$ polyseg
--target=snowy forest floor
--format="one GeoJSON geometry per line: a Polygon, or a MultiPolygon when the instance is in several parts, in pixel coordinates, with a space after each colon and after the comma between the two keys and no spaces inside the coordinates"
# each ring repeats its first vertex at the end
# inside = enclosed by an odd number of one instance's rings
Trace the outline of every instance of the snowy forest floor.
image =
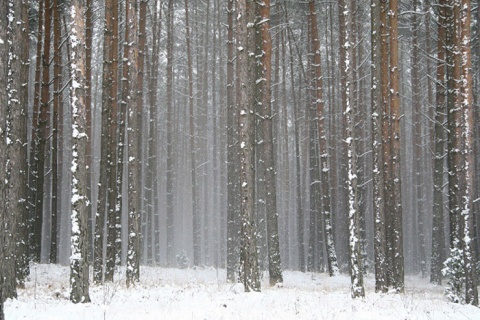
{"type": "Polygon", "coordinates": [[[350,298],[350,281],[347,275],[330,278],[325,274],[307,273],[284,271],[284,286],[270,288],[265,276],[261,293],[244,293],[241,285],[226,283],[225,270],[212,268],[188,269],[169,269],[157,267],[141,267],[141,283],[133,288],[126,289],[124,275],[116,275],[117,281],[103,286],[90,286],[91,303],[75,305],[69,302],[69,268],[57,265],[34,265],[31,270],[31,275],[24,290],[19,290],[17,300],[7,300],[5,307],[6,319],[90,320],[111,319],[119,320],[152,319],[240,319],[357,319],[480,319],[480,308],[447,302],[443,287],[429,284],[427,279],[419,277],[406,277],[406,294],[374,294],[374,280],[371,275],[366,278],[366,298],[354,300],[350,298]]]}

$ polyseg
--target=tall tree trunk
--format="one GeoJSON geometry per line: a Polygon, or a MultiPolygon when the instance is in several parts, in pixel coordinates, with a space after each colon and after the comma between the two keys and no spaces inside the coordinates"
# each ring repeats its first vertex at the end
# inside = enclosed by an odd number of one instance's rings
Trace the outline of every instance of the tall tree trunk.
{"type": "Polygon", "coordinates": [[[398,292],[404,292],[404,276],[403,241],[402,212],[401,185],[401,164],[400,121],[401,117],[400,108],[399,77],[398,46],[398,0],[391,0],[389,14],[390,26],[389,30],[390,46],[390,104],[391,126],[391,150],[393,186],[392,191],[393,198],[392,209],[392,229],[390,234],[392,241],[393,257],[392,255],[393,271],[392,286],[398,292]]]}
{"type": "Polygon", "coordinates": [[[110,101],[111,105],[109,117],[112,121],[108,124],[108,135],[109,139],[106,147],[108,148],[107,163],[107,180],[106,203],[107,220],[106,227],[107,227],[106,234],[107,234],[105,264],[105,281],[113,281],[116,263],[115,259],[117,255],[116,250],[117,234],[117,230],[116,226],[117,220],[116,202],[118,197],[117,190],[117,176],[116,174],[117,162],[124,160],[117,157],[117,149],[119,145],[118,141],[119,131],[118,115],[119,103],[117,99],[119,85],[118,80],[119,64],[118,66],[119,55],[118,51],[119,41],[119,16],[118,1],[113,1],[111,7],[112,13],[111,20],[112,18],[111,51],[111,74],[110,101]]]}
{"type": "Polygon", "coordinates": [[[44,2],[44,0],[40,0],[39,3],[39,9],[37,31],[37,40],[34,88],[33,107],[31,129],[31,137],[29,157],[29,211],[30,220],[29,223],[29,251],[30,259],[34,261],[40,260],[35,256],[38,252],[37,236],[35,236],[36,211],[37,191],[38,169],[38,155],[39,133],[39,120],[40,102],[41,80],[42,66],[41,62],[43,39],[44,2]]]}
{"type": "Polygon", "coordinates": [[[276,173],[277,169],[274,157],[274,151],[272,125],[271,90],[271,66],[272,42],[270,32],[270,0],[265,0],[262,4],[258,4],[259,8],[261,22],[260,27],[260,35],[262,43],[262,55],[261,59],[262,79],[260,86],[262,92],[261,101],[262,105],[263,143],[263,151],[262,149],[265,174],[264,172],[266,194],[265,202],[266,210],[268,257],[270,286],[283,282],[279,244],[278,223],[277,198],[276,181],[276,173]]]}
{"type": "Polygon", "coordinates": [[[381,55],[382,49],[385,50],[386,46],[380,32],[382,23],[386,22],[386,16],[381,17],[382,10],[380,6],[380,0],[371,0],[371,89],[372,123],[373,178],[373,203],[374,225],[374,248],[375,270],[375,292],[384,292],[388,291],[386,279],[386,250],[385,227],[385,211],[383,163],[383,144],[382,135],[383,129],[382,125],[388,125],[383,120],[383,89],[388,83],[381,83],[382,75],[386,75],[386,71],[383,69],[384,65],[383,61],[384,55],[381,55]]]}
{"type": "Polygon", "coordinates": [[[166,96],[167,120],[167,157],[166,188],[166,201],[167,219],[166,223],[167,231],[167,265],[171,267],[174,263],[174,243],[175,239],[174,228],[174,212],[173,177],[174,173],[173,156],[173,114],[174,110],[173,101],[173,40],[173,0],[169,0],[168,5],[166,22],[167,26],[167,54],[166,77],[166,96]]]}
{"type": "MultiPolygon", "coordinates": [[[[59,196],[58,177],[58,155],[61,151],[58,147],[59,110],[61,110],[62,96],[60,91],[62,86],[62,59],[61,42],[60,9],[58,0],[53,0],[53,8],[54,56],[54,70],[53,75],[54,87],[53,110],[52,143],[52,203],[51,226],[51,236],[50,259],[50,263],[57,263],[57,245],[59,215],[58,204],[59,196]]],[[[89,138],[92,135],[88,134],[89,138]]],[[[90,194],[88,199],[91,199],[90,194]]]]}
{"type": "Polygon", "coordinates": [[[349,246],[351,285],[351,294],[353,298],[361,297],[365,296],[363,280],[363,272],[359,232],[360,213],[358,211],[357,184],[357,164],[356,143],[354,127],[355,123],[355,106],[353,105],[354,85],[353,79],[354,67],[351,60],[355,44],[351,42],[351,33],[354,32],[352,21],[354,12],[352,10],[353,2],[347,3],[342,1],[344,6],[340,8],[344,16],[345,28],[344,38],[341,45],[345,48],[345,59],[344,63],[346,79],[345,86],[345,94],[346,98],[344,108],[344,112],[346,116],[346,131],[348,150],[348,180],[347,180],[349,211],[349,246]]]}
{"type": "Polygon", "coordinates": [[[28,242],[28,201],[29,191],[28,186],[27,129],[28,101],[28,90],[29,78],[28,74],[29,66],[29,40],[28,5],[26,1],[11,1],[11,8],[13,8],[14,20],[10,22],[15,24],[12,44],[22,44],[11,46],[14,51],[13,55],[15,58],[13,68],[17,74],[14,78],[13,86],[17,94],[18,106],[13,110],[12,117],[14,120],[12,126],[12,140],[16,142],[11,153],[11,161],[15,167],[12,173],[11,180],[16,182],[13,186],[12,193],[13,199],[10,201],[16,205],[17,221],[16,233],[17,237],[15,253],[16,255],[16,273],[17,287],[23,288],[25,279],[29,275],[28,242]]]}
{"type": "Polygon", "coordinates": [[[254,147],[254,109],[255,57],[255,30],[254,26],[255,14],[255,2],[250,0],[237,0],[236,4],[237,22],[237,73],[238,77],[237,98],[237,107],[239,126],[239,134],[240,146],[239,150],[240,166],[241,210],[240,214],[241,228],[240,257],[241,278],[246,291],[260,291],[260,282],[258,266],[258,259],[255,232],[254,205],[255,186],[254,147]]]}
{"type": "Polygon", "coordinates": [[[86,167],[86,146],[89,138],[86,134],[85,76],[86,71],[85,66],[86,57],[85,50],[85,26],[83,1],[79,0],[72,0],[71,5],[71,11],[72,27],[70,36],[71,46],[71,54],[70,61],[72,82],[71,83],[72,123],[72,137],[73,141],[72,148],[72,164],[71,168],[72,174],[72,232],[71,236],[72,250],[70,261],[70,300],[74,303],[86,303],[90,302],[89,291],[89,271],[87,259],[88,243],[88,199],[86,181],[87,172],[86,167]]]}
{"type": "MultiPolygon", "coordinates": [[[[92,132],[92,58],[93,24],[93,0],[85,0],[85,32],[86,60],[85,71],[86,80],[85,86],[86,94],[85,92],[86,115],[86,128],[88,137],[93,137],[92,132]]],[[[92,172],[93,164],[92,149],[93,139],[89,139],[87,143],[87,152],[86,156],[87,160],[87,194],[90,201],[93,199],[92,186],[92,172]]],[[[88,227],[91,234],[89,241],[89,258],[93,251],[93,231],[94,209],[89,201],[89,210],[88,227]]],[[[54,21],[54,27],[55,25],[55,19],[54,21]]],[[[53,175],[55,181],[55,175],[53,175]]]]}
{"type": "MultiPolygon", "coordinates": [[[[7,153],[7,141],[6,130],[2,130],[0,133],[0,183],[0,257],[1,261],[5,261],[5,259],[9,254],[6,249],[5,236],[5,227],[8,223],[8,212],[7,207],[8,201],[7,197],[8,193],[8,186],[4,183],[7,178],[7,166],[8,162],[7,153]]],[[[0,103],[2,106],[6,106],[8,102],[7,86],[8,64],[8,56],[9,52],[8,47],[4,40],[0,45],[0,103]]],[[[4,302],[7,297],[3,292],[5,277],[4,263],[0,264],[0,271],[2,275],[0,278],[0,320],[5,320],[4,309],[4,302]]],[[[0,39],[7,39],[8,34],[7,31],[8,24],[7,19],[3,18],[0,21],[0,39]]],[[[0,108],[0,123],[4,124],[7,120],[7,108],[0,108]]],[[[6,3],[0,6],[0,17],[7,17],[8,12],[6,3]]]]}
{"type": "MultiPolygon", "coordinates": [[[[127,102],[128,108],[128,232],[126,280],[127,286],[133,285],[140,280],[140,224],[140,191],[139,176],[140,170],[139,151],[141,147],[138,142],[140,131],[139,122],[141,114],[142,101],[137,101],[142,97],[137,93],[142,90],[140,86],[143,82],[141,74],[143,67],[143,61],[140,62],[139,54],[144,54],[139,52],[139,39],[137,39],[137,0],[129,0],[126,4],[126,20],[128,24],[125,36],[129,43],[128,50],[128,64],[123,67],[128,69],[128,80],[128,98],[127,102]]],[[[146,38],[142,37],[143,46],[146,38]]]]}
{"type": "Polygon", "coordinates": [[[234,0],[228,0],[227,7],[227,68],[227,162],[227,279],[230,283],[235,281],[235,275],[238,271],[239,265],[239,253],[238,248],[239,244],[238,237],[239,228],[237,216],[239,212],[240,202],[237,195],[239,194],[239,185],[238,180],[239,174],[238,169],[238,144],[236,120],[235,96],[234,91],[235,76],[234,72],[235,70],[234,61],[235,57],[234,48],[234,0]]]}
{"type": "Polygon", "coordinates": [[[461,27],[461,38],[459,42],[461,46],[462,63],[461,68],[461,90],[464,122],[463,126],[464,148],[465,191],[464,191],[461,216],[462,230],[460,230],[463,250],[463,261],[465,277],[465,303],[477,306],[478,304],[477,272],[475,255],[474,216],[473,206],[474,188],[474,159],[473,148],[474,142],[473,130],[474,120],[473,79],[471,49],[470,45],[471,41],[471,4],[470,0],[461,0],[460,29],[461,27]]]}
{"type": "Polygon", "coordinates": [[[436,284],[441,285],[442,281],[442,276],[443,262],[445,261],[444,216],[443,194],[444,174],[444,164],[446,133],[445,131],[446,95],[445,60],[446,56],[445,47],[445,14],[446,16],[445,0],[440,0],[438,8],[437,55],[436,78],[436,86],[435,137],[434,172],[434,189],[433,210],[432,233],[432,254],[431,261],[430,282],[436,284]]]}

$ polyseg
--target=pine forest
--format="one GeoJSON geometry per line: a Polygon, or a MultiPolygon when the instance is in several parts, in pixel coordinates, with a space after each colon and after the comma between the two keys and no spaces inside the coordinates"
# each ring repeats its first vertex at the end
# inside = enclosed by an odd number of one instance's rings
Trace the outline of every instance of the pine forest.
{"type": "Polygon", "coordinates": [[[95,289],[118,280],[133,292],[143,285],[143,268],[205,270],[223,270],[222,279],[246,292],[282,287],[292,272],[349,278],[348,294],[353,300],[375,294],[402,295],[409,290],[407,278],[423,279],[442,290],[444,301],[478,306],[480,260],[480,0],[119,0],[0,0],[0,320],[6,319],[7,302],[25,295],[38,265],[65,266],[69,269],[67,302],[74,303],[95,303],[95,289]]]}

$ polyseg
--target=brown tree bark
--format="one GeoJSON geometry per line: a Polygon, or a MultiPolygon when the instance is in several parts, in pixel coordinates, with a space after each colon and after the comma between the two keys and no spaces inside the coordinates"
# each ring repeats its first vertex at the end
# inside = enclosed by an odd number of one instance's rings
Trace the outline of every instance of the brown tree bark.
{"type": "MultiPolygon", "coordinates": [[[[4,129],[0,134],[0,164],[1,168],[0,173],[0,239],[0,258],[2,262],[9,254],[6,250],[6,244],[4,240],[5,231],[5,225],[8,224],[7,209],[8,203],[7,194],[7,186],[4,182],[7,178],[7,164],[8,160],[7,155],[7,141],[4,129]]],[[[0,102],[2,106],[6,106],[8,102],[7,93],[7,85],[8,63],[7,59],[9,51],[7,46],[3,40],[0,49],[0,102]]],[[[0,319],[5,320],[4,309],[4,301],[8,298],[4,294],[3,290],[4,286],[5,272],[3,262],[0,266],[0,271],[2,275],[0,278],[0,319]]],[[[0,21],[0,39],[7,39],[7,19],[3,18],[0,21]]],[[[7,118],[7,108],[0,108],[0,120],[2,124],[6,122],[7,118]]],[[[5,17],[8,15],[7,5],[2,5],[0,8],[0,16],[5,17]]]]}
{"type": "Polygon", "coordinates": [[[393,254],[392,258],[393,268],[392,286],[398,292],[404,292],[404,276],[403,243],[402,210],[401,187],[401,155],[400,132],[400,120],[401,116],[399,86],[398,33],[398,0],[391,0],[389,13],[390,29],[389,27],[390,64],[389,68],[390,72],[390,104],[391,126],[391,146],[392,172],[393,186],[392,191],[393,195],[392,212],[392,232],[390,235],[392,239],[393,254]]]}
{"type": "Polygon", "coordinates": [[[14,168],[11,174],[11,180],[16,182],[12,185],[12,196],[11,203],[16,204],[14,205],[17,216],[15,258],[16,280],[17,287],[24,288],[24,282],[29,273],[28,244],[28,222],[29,216],[27,199],[29,195],[28,182],[28,165],[27,150],[28,146],[27,129],[28,102],[29,68],[29,40],[28,5],[27,1],[13,1],[14,20],[11,22],[15,24],[14,31],[12,35],[13,39],[12,43],[22,45],[15,45],[10,48],[14,50],[15,59],[13,62],[13,69],[16,70],[16,75],[13,79],[13,86],[17,93],[18,106],[14,108],[12,115],[13,122],[12,127],[12,140],[16,142],[11,153],[11,161],[14,168]]]}
{"type": "Polygon", "coordinates": [[[59,178],[58,171],[59,167],[58,160],[58,156],[59,152],[63,152],[58,148],[59,113],[62,109],[61,104],[63,103],[62,96],[60,91],[62,86],[62,62],[61,39],[62,34],[61,29],[60,10],[58,0],[53,0],[53,12],[54,60],[53,83],[54,87],[52,127],[52,192],[51,235],[50,258],[51,263],[57,263],[57,242],[59,221],[58,200],[59,200],[58,185],[59,178]]]}
{"type": "Polygon", "coordinates": [[[461,89],[464,125],[463,123],[464,152],[465,188],[463,197],[461,223],[461,229],[460,231],[463,250],[463,259],[465,278],[465,303],[478,306],[477,270],[476,266],[475,249],[476,243],[474,233],[474,218],[475,212],[473,211],[474,183],[474,142],[473,138],[474,114],[473,85],[472,58],[470,43],[471,43],[471,2],[468,0],[460,0],[460,6],[461,10],[460,17],[461,38],[459,42],[461,45],[462,64],[461,69],[461,89]]]}
{"type": "Polygon", "coordinates": [[[72,249],[70,261],[70,300],[74,303],[86,303],[90,302],[89,291],[89,268],[87,259],[88,245],[88,204],[86,180],[86,145],[89,138],[86,134],[85,76],[86,55],[85,52],[85,26],[83,1],[79,0],[72,0],[71,5],[72,19],[73,20],[70,39],[71,43],[71,54],[70,61],[72,82],[71,80],[72,126],[72,164],[71,168],[72,174],[72,197],[71,201],[72,205],[72,231],[71,235],[72,249]]]}
{"type": "Polygon", "coordinates": [[[118,75],[119,71],[119,55],[118,51],[119,43],[119,5],[118,1],[113,1],[111,8],[112,12],[111,19],[111,49],[110,53],[111,73],[110,101],[108,130],[107,155],[107,180],[106,203],[107,226],[106,234],[107,238],[106,245],[105,268],[105,281],[113,281],[115,271],[117,252],[117,230],[116,225],[118,221],[116,206],[119,194],[117,188],[117,176],[116,171],[117,167],[117,163],[123,161],[117,155],[119,143],[119,135],[121,134],[119,126],[119,103],[117,99],[120,84],[118,75]]]}
{"type": "Polygon", "coordinates": [[[227,281],[232,282],[236,280],[234,275],[238,272],[239,264],[239,238],[238,234],[239,230],[237,215],[239,211],[240,202],[238,197],[239,191],[238,176],[239,178],[238,167],[238,144],[236,120],[235,92],[234,82],[235,84],[235,68],[234,61],[235,57],[234,48],[234,0],[228,0],[227,7],[227,73],[226,77],[227,85],[227,177],[227,281]]]}
{"type": "Polygon", "coordinates": [[[254,26],[255,14],[255,2],[250,0],[237,0],[236,4],[237,22],[237,74],[238,78],[237,97],[237,113],[239,128],[239,136],[240,146],[239,150],[240,166],[240,191],[242,200],[240,216],[241,226],[240,257],[241,279],[246,291],[260,291],[260,281],[258,267],[258,259],[255,233],[254,204],[255,187],[254,146],[254,110],[255,104],[254,100],[255,66],[255,30],[254,26]]]}

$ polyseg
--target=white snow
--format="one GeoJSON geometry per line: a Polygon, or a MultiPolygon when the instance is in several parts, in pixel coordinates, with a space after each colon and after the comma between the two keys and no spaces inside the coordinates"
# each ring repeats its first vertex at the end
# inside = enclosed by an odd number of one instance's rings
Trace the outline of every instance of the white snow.
{"type": "Polygon", "coordinates": [[[366,277],[366,297],[362,299],[352,299],[350,293],[350,279],[346,274],[331,278],[324,274],[317,274],[285,271],[283,286],[268,287],[265,274],[261,293],[244,293],[242,285],[225,283],[225,271],[212,268],[200,269],[170,269],[147,267],[141,267],[141,283],[127,290],[125,283],[125,271],[116,277],[116,282],[100,286],[91,285],[90,290],[91,303],[76,305],[68,301],[69,291],[69,268],[56,265],[33,265],[26,289],[18,291],[18,299],[7,301],[5,305],[6,319],[54,320],[109,319],[121,320],[180,319],[370,319],[480,319],[480,308],[447,302],[443,287],[429,284],[427,279],[416,277],[406,277],[406,294],[374,294],[374,281],[372,276],[366,277]]]}

